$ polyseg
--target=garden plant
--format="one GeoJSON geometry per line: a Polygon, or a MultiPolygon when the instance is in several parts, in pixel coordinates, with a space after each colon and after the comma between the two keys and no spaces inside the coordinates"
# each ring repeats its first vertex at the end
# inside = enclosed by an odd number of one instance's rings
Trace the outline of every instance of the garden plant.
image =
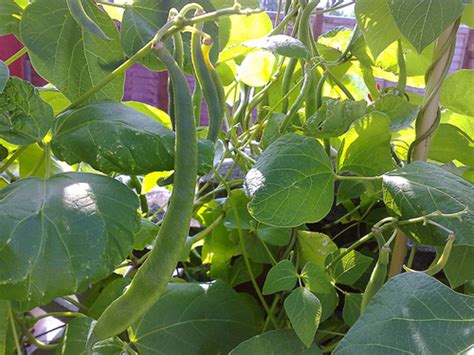
{"type": "Polygon", "coordinates": [[[0,354],[22,354],[34,348],[59,354],[398,354],[463,354],[474,350],[474,70],[450,71],[459,26],[474,26],[474,4],[464,0],[336,0],[331,8],[320,9],[318,0],[279,0],[277,15],[272,18],[253,0],[135,0],[125,5],[89,0],[0,0],[0,35],[14,33],[24,47],[0,65],[0,354]],[[151,71],[168,72],[167,108],[123,100],[125,72],[138,62],[151,71]],[[356,24],[353,29],[337,28],[319,36],[313,36],[314,16],[355,5],[356,24]],[[40,88],[9,74],[9,66],[27,53],[36,72],[50,83],[40,88]],[[37,323],[52,316],[65,320],[63,332],[56,340],[44,341],[34,332],[37,323]],[[32,312],[62,299],[75,304],[77,311],[32,312]],[[158,206],[151,197],[156,190],[171,198],[158,206]],[[381,88],[379,79],[389,80],[393,85],[381,88]]]}

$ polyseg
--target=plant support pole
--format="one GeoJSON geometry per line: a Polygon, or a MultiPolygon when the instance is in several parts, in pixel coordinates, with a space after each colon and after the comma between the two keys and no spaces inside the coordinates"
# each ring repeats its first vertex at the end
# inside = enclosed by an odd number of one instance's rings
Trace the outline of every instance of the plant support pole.
{"type": "MultiPolygon", "coordinates": [[[[456,35],[459,24],[459,20],[457,20],[444,31],[437,40],[434,50],[433,57],[434,58],[432,66],[427,70],[426,77],[426,89],[422,107],[416,121],[416,138],[409,150],[408,157],[409,162],[411,159],[411,153],[413,147],[413,159],[423,161],[427,159],[433,134],[439,123],[439,114],[440,92],[441,86],[448,73],[453,56],[456,43],[456,35]]],[[[408,238],[404,233],[399,230],[394,244],[393,253],[388,276],[393,277],[401,272],[406,255],[408,238]]]]}

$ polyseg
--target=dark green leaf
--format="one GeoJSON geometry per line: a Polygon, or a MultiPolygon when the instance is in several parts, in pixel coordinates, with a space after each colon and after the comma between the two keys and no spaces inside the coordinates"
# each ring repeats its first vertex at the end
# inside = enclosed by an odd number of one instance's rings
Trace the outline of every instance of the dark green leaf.
{"type": "MultiPolygon", "coordinates": [[[[53,84],[71,100],[74,100],[96,85],[122,63],[124,56],[117,29],[114,23],[108,16],[89,1],[83,3],[88,14],[112,41],[101,40],[94,34],[81,28],[76,22],[70,13],[65,0],[38,0],[27,7],[22,18],[20,30],[22,40],[26,47],[35,70],[44,78],[53,84]]],[[[95,102],[103,100],[119,101],[122,97],[123,91],[124,75],[119,75],[107,85],[89,98],[87,102],[95,102]]]]}
{"type": "Polygon", "coordinates": [[[267,123],[262,135],[261,142],[262,148],[265,149],[282,135],[279,130],[280,126],[284,119],[285,119],[286,115],[282,113],[274,112],[267,121],[267,123]]]}
{"type": "Polygon", "coordinates": [[[0,161],[2,161],[6,159],[9,155],[9,149],[4,146],[0,144],[0,161]]]}
{"type": "Polygon", "coordinates": [[[10,78],[4,90],[0,95],[0,138],[4,139],[8,142],[19,145],[28,145],[42,140],[50,128],[53,120],[53,113],[51,107],[41,99],[36,89],[30,84],[18,78],[10,78]]]}
{"type": "Polygon", "coordinates": [[[339,172],[349,171],[362,176],[376,176],[392,169],[393,165],[390,148],[391,135],[389,131],[389,127],[390,121],[386,115],[377,112],[373,112],[363,118],[355,122],[351,128],[343,137],[339,150],[337,166],[339,172]]]}
{"type": "Polygon", "coordinates": [[[0,354],[7,354],[6,348],[7,344],[7,336],[8,330],[10,326],[9,309],[10,306],[8,301],[4,300],[0,300],[0,354]]]}
{"type": "Polygon", "coordinates": [[[8,34],[14,32],[18,29],[19,19],[22,14],[22,8],[15,3],[14,1],[10,0],[0,0],[0,36],[8,34]]]}
{"type": "Polygon", "coordinates": [[[304,59],[308,57],[309,55],[308,49],[306,47],[301,41],[295,38],[285,35],[274,35],[270,36],[251,40],[243,42],[242,46],[246,47],[255,48],[265,49],[280,55],[290,57],[304,59]]]}
{"type": "Polygon", "coordinates": [[[329,293],[333,287],[328,279],[326,275],[325,269],[323,266],[316,264],[312,262],[307,262],[304,266],[300,274],[306,287],[313,293],[325,294],[329,293]]]}
{"type": "Polygon", "coordinates": [[[247,340],[240,344],[234,349],[230,353],[229,355],[260,355],[264,354],[281,355],[318,355],[322,353],[315,343],[309,349],[303,344],[292,330],[286,329],[280,329],[261,334],[247,340]]]}
{"type": "MultiPolygon", "coordinates": [[[[83,317],[85,318],[77,318],[70,321],[67,324],[61,344],[57,348],[55,354],[58,355],[83,355],[90,354],[87,347],[95,323],[92,319],[83,317]]],[[[94,355],[105,355],[128,354],[129,347],[125,343],[118,339],[109,339],[96,343],[91,350],[94,355]]]]}
{"type": "Polygon", "coordinates": [[[399,354],[403,353],[412,354],[455,354],[464,353],[472,347],[472,330],[474,326],[473,310],[474,306],[474,297],[456,293],[435,279],[422,273],[405,273],[390,279],[376,295],[372,298],[364,312],[335,349],[334,354],[338,355],[347,354],[399,354]]]}
{"type": "Polygon", "coordinates": [[[217,281],[212,284],[198,284],[192,283],[170,284],[167,290],[145,316],[136,324],[132,327],[136,346],[139,352],[144,355],[157,353],[155,349],[167,354],[183,354],[192,355],[226,353],[244,340],[258,334],[259,320],[251,307],[229,286],[223,282],[217,281]]]}
{"type": "Polygon", "coordinates": [[[7,65],[2,61],[0,61],[0,94],[2,93],[6,85],[9,78],[9,69],[7,65]]]}
{"type": "Polygon", "coordinates": [[[291,261],[287,260],[282,260],[272,267],[268,273],[266,277],[262,292],[265,295],[267,295],[282,291],[288,291],[293,289],[298,279],[298,275],[295,267],[291,261]]]}
{"type": "MultiPolygon", "coordinates": [[[[388,5],[395,21],[400,31],[420,53],[426,47],[438,38],[457,18],[461,16],[463,9],[463,0],[445,0],[441,1],[435,0],[408,1],[402,0],[388,0],[388,5]]],[[[389,30],[385,27],[385,31],[389,30]]]]}
{"type": "MultiPolygon", "coordinates": [[[[474,246],[454,245],[448,260],[443,270],[449,282],[449,284],[452,288],[456,288],[474,279],[474,246]]],[[[438,255],[442,255],[443,247],[437,247],[436,250],[438,255]]]]}
{"type": "Polygon", "coordinates": [[[442,105],[457,113],[458,113],[474,117],[474,109],[472,103],[472,97],[474,97],[474,70],[464,69],[457,71],[447,77],[442,86],[440,98],[442,105]]]}
{"type": "MultiPolygon", "coordinates": [[[[353,285],[364,273],[368,269],[372,262],[372,258],[366,256],[354,250],[347,254],[332,267],[332,274],[337,284],[338,283],[348,285],[353,285]]],[[[329,260],[331,260],[331,257],[335,257],[341,252],[345,250],[343,248],[337,253],[332,254],[329,260]]]]}
{"type": "Polygon", "coordinates": [[[246,189],[252,198],[248,206],[251,215],[259,222],[274,226],[287,227],[295,227],[307,222],[317,222],[326,216],[332,206],[334,195],[334,176],[330,160],[320,143],[313,138],[301,136],[294,134],[288,134],[278,139],[267,148],[252,169],[248,173],[245,181],[246,189]]]}
{"type": "Polygon", "coordinates": [[[284,300],[284,308],[287,315],[295,332],[306,347],[309,349],[313,342],[314,336],[319,325],[321,316],[321,304],[318,298],[312,293],[304,287],[298,287],[297,289],[293,290],[289,296],[284,300]]]}
{"type": "Polygon", "coordinates": [[[319,138],[328,138],[340,136],[349,130],[352,123],[363,116],[366,111],[366,101],[357,101],[347,100],[343,101],[331,99],[327,99],[323,104],[313,116],[309,117],[305,123],[305,127],[309,135],[319,138]]]}
{"type": "MultiPolygon", "coordinates": [[[[233,287],[237,286],[244,283],[251,281],[251,278],[244,260],[243,257],[239,257],[234,263],[231,267],[229,271],[229,284],[233,287]]],[[[259,263],[255,263],[249,260],[251,268],[254,277],[258,277],[262,273],[263,269],[263,265],[259,263]]]]}
{"type": "Polygon", "coordinates": [[[69,111],[59,117],[55,123],[53,129],[51,145],[53,152],[58,158],[71,164],[86,162],[96,169],[105,173],[116,172],[132,175],[144,174],[155,171],[172,170],[173,166],[174,134],[160,122],[128,106],[118,103],[109,102],[89,105],[75,110],[69,111]]]}
{"type": "Polygon", "coordinates": [[[386,0],[357,0],[355,7],[355,13],[357,22],[361,29],[374,58],[377,58],[382,51],[389,45],[401,37],[401,35],[395,22],[391,14],[386,0]]]}
{"type": "Polygon", "coordinates": [[[126,186],[115,180],[105,176],[82,173],[67,173],[56,175],[46,180],[35,178],[27,178],[11,184],[0,190],[0,228],[3,232],[0,238],[0,292],[1,298],[28,302],[33,305],[45,304],[56,297],[72,294],[90,283],[100,280],[110,274],[113,270],[128,254],[132,246],[134,234],[139,227],[139,221],[136,211],[138,204],[137,198],[126,186]]]}
{"type": "Polygon", "coordinates": [[[291,233],[290,229],[286,228],[282,228],[267,226],[263,224],[260,224],[257,229],[257,236],[263,241],[272,245],[281,246],[286,246],[289,242],[291,237],[291,233]]]}
{"type": "MultiPolygon", "coordinates": [[[[418,217],[438,211],[445,213],[456,213],[468,209],[461,219],[455,218],[445,218],[437,217],[431,219],[453,231],[457,238],[454,244],[461,245],[469,245],[474,246],[474,189],[471,183],[433,164],[422,162],[415,162],[383,176],[384,202],[391,213],[404,219],[418,217]]],[[[445,245],[447,237],[447,232],[430,224],[417,223],[417,224],[399,226],[406,234],[421,244],[434,245],[445,245]]]]}
{"type": "Polygon", "coordinates": [[[356,322],[360,315],[360,308],[362,300],[363,294],[359,293],[346,293],[344,299],[343,318],[345,323],[349,326],[353,326],[356,322]]]}
{"type": "Polygon", "coordinates": [[[390,130],[393,131],[405,128],[410,127],[412,122],[416,119],[419,111],[419,107],[409,102],[404,98],[394,95],[386,95],[376,100],[374,104],[368,107],[368,112],[378,111],[387,115],[390,119],[390,130]]]}

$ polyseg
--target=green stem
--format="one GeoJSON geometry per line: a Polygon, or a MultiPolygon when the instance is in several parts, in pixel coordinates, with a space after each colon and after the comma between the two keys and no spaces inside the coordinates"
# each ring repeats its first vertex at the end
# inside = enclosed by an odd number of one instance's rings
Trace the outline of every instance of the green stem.
{"type": "Polygon", "coordinates": [[[109,6],[114,7],[125,9],[129,8],[130,6],[126,4],[118,4],[106,1],[103,1],[95,0],[96,5],[97,4],[109,6]]]}
{"type": "Polygon", "coordinates": [[[29,320],[33,321],[35,323],[42,319],[50,317],[75,317],[82,318],[87,317],[85,314],[77,312],[49,312],[51,313],[46,313],[42,315],[35,317],[30,318],[29,320]]]}
{"type": "Polygon", "coordinates": [[[407,77],[406,65],[404,56],[403,51],[402,42],[400,38],[398,41],[398,48],[397,52],[399,69],[399,76],[397,85],[397,89],[399,90],[401,96],[403,96],[405,92],[407,77]]]}
{"type": "Polygon", "coordinates": [[[8,66],[15,62],[17,60],[26,53],[27,53],[27,48],[25,47],[23,47],[10,57],[7,59],[6,59],[4,63],[8,66]]]}
{"type": "Polygon", "coordinates": [[[10,324],[12,330],[15,347],[18,355],[22,355],[23,354],[22,347],[21,347],[18,335],[16,328],[15,320],[10,302],[8,302],[8,308],[10,324]]]}
{"type": "MultiPolygon", "coordinates": [[[[279,294],[277,294],[274,299],[271,306],[270,305],[270,310],[271,314],[274,314],[275,309],[278,304],[281,297],[281,295],[279,294]]],[[[262,333],[264,333],[267,329],[270,323],[271,319],[270,315],[269,317],[268,315],[265,320],[265,321],[264,325],[262,329],[262,333]]]]}
{"type": "Polygon", "coordinates": [[[87,307],[83,305],[79,302],[68,296],[63,296],[62,298],[68,302],[72,304],[80,309],[81,309],[86,312],[88,311],[88,309],[87,307]]]}
{"type": "Polygon", "coordinates": [[[384,177],[380,176],[369,177],[361,176],[348,176],[335,174],[335,176],[336,180],[340,180],[359,181],[376,181],[381,179],[384,177]]]}
{"type": "Polygon", "coordinates": [[[16,150],[11,156],[0,168],[0,174],[2,174],[7,170],[9,166],[13,164],[16,159],[25,151],[28,146],[22,146],[16,150]]]}

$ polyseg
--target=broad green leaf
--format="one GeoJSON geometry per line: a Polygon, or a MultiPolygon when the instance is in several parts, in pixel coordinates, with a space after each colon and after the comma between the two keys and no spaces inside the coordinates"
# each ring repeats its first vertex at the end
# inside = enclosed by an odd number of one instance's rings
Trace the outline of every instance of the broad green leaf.
{"type": "Polygon", "coordinates": [[[312,344],[309,349],[303,344],[292,330],[286,329],[278,329],[255,336],[243,342],[231,351],[229,355],[260,355],[264,354],[285,355],[318,355],[322,354],[316,344],[312,344]]]}
{"type": "Polygon", "coordinates": [[[134,242],[133,249],[138,250],[144,250],[148,245],[152,244],[158,234],[159,228],[156,224],[146,219],[142,218],[140,222],[140,228],[134,236],[134,242]]]}
{"type": "MultiPolygon", "coordinates": [[[[102,102],[81,107],[81,108],[68,111],[58,117],[53,127],[51,145],[54,154],[60,159],[72,164],[83,162],[90,164],[93,168],[106,173],[118,172],[130,175],[136,175],[145,174],[157,171],[168,171],[174,168],[174,133],[159,121],[127,105],[111,102],[102,102]]],[[[212,142],[204,140],[199,142],[198,147],[199,174],[205,175],[212,166],[214,152],[212,142]]]]}
{"type": "Polygon", "coordinates": [[[18,24],[22,14],[22,8],[15,3],[14,1],[10,0],[0,0],[0,36],[8,34],[13,32],[17,32],[18,24]]]}
{"type": "Polygon", "coordinates": [[[75,110],[68,111],[58,118],[53,128],[51,146],[54,154],[60,159],[72,164],[86,162],[96,169],[105,173],[116,172],[133,175],[138,175],[160,170],[173,170],[173,164],[174,134],[160,122],[128,106],[118,103],[107,102],[89,105],[75,110]]]}
{"type": "Polygon", "coordinates": [[[363,118],[356,121],[348,132],[343,136],[338,155],[337,168],[339,172],[349,171],[362,176],[375,176],[383,173],[393,168],[393,164],[390,149],[390,145],[391,135],[389,131],[390,119],[384,114],[376,112],[372,112],[363,118]]]}
{"type": "Polygon", "coordinates": [[[4,90],[0,95],[0,138],[4,139],[10,143],[20,145],[28,145],[42,140],[50,128],[53,120],[53,113],[51,107],[42,100],[39,95],[37,90],[29,83],[17,78],[10,78],[4,90]]]}
{"type": "MultiPolygon", "coordinates": [[[[168,20],[169,12],[172,8],[179,10],[190,2],[187,0],[134,0],[131,5],[126,8],[123,14],[122,23],[121,39],[123,48],[127,56],[131,56],[145,46],[155,35],[158,30],[165,25],[168,20]]],[[[214,44],[211,54],[212,59],[216,59],[219,48],[219,39],[217,33],[217,26],[212,22],[207,22],[204,26],[203,31],[211,35],[214,44]]],[[[184,68],[187,73],[192,73],[192,68],[190,56],[190,38],[189,33],[183,35],[184,57],[184,68]]],[[[155,71],[161,71],[165,70],[165,66],[161,63],[155,55],[151,53],[142,59],[142,63],[148,68],[155,71]]],[[[203,6],[206,11],[210,11],[214,9],[208,0],[197,0],[196,2],[203,6]]],[[[172,51],[173,45],[171,39],[165,42],[167,47],[172,51]]],[[[191,12],[188,17],[193,14],[191,12]]]]}
{"type": "Polygon", "coordinates": [[[252,198],[248,206],[250,214],[258,221],[272,226],[289,227],[295,227],[307,222],[317,222],[326,216],[332,206],[334,195],[334,175],[330,160],[321,144],[313,138],[301,136],[294,134],[287,134],[274,142],[266,149],[255,165],[248,173],[245,180],[246,189],[252,198]]]}
{"type": "Polygon", "coordinates": [[[356,322],[360,315],[360,308],[362,300],[363,294],[359,293],[346,293],[344,298],[343,317],[344,321],[349,327],[353,326],[356,322]]]}
{"type": "Polygon", "coordinates": [[[338,249],[336,244],[332,241],[330,237],[322,233],[298,230],[296,235],[297,239],[298,246],[301,253],[302,264],[306,264],[307,262],[311,262],[322,268],[326,267],[325,266],[325,262],[327,257],[338,249]]]}
{"type": "Polygon", "coordinates": [[[0,354],[4,355],[8,352],[6,350],[7,342],[7,334],[10,326],[9,309],[10,306],[8,301],[4,300],[0,300],[0,354]]]}
{"type": "Polygon", "coordinates": [[[434,133],[429,152],[429,158],[441,162],[445,163],[456,160],[466,165],[474,166],[474,141],[465,133],[457,127],[450,124],[440,124],[434,133]]]}
{"type": "Polygon", "coordinates": [[[5,87],[9,78],[9,69],[7,65],[2,61],[0,61],[0,94],[2,94],[5,87]]]}
{"type": "Polygon", "coordinates": [[[462,24],[463,24],[470,27],[472,30],[474,27],[474,3],[471,3],[471,4],[465,7],[463,12],[461,20],[462,24]]]}
{"type": "Polygon", "coordinates": [[[263,50],[249,53],[237,68],[238,79],[245,84],[252,87],[260,87],[266,85],[270,80],[273,74],[275,67],[275,56],[270,52],[263,50]]]}
{"type": "Polygon", "coordinates": [[[258,48],[267,50],[283,56],[295,58],[304,59],[309,56],[308,48],[299,40],[293,37],[285,35],[274,35],[271,36],[250,40],[242,43],[242,46],[252,48],[258,48]]]}
{"type": "MultiPolygon", "coordinates": [[[[418,217],[438,211],[446,214],[459,212],[468,209],[461,219],[436,217],[431,219],[456,233],[455,245],[467,245],[474,246],[474,191],[473,184],[433,164],[422,162],[414,162],[406,166],[384,175],[383,179],[384,201],[386,206],[391,213],[403,219],[408,219],[418,217]]],[[[409,236],[421,244],[430,245],[445,245],[447,237],[447,232],[430,224],[417,223],[409,225],[401,225],[400,228],[409,236]]]]}
{"type": "Polygon", "coordinates": [[[443,123],[450,124],[458,128],[468,136],[472,140],[474,140],[474,121],[471,117],[455,113],[449,110],[444,110],[441,115],[440,123],[443,124],[443,123]]]}
{"type": "MultiPolygon", "coordinates": [[[[90,340],[95,321],[89,318],[84,317],[73,319],[67,323],[61,343],[56,349],[55,355],[82,355],[91,354],[88,350],[88,341],[90,340]]],[[[92,353],[96,355],[105,355],[128,354],[130,350],[126,343],[123,342],[117,338],[105,340],[95,343],[92,348],[92,353]]]]}
{"type": "Polygon", "coordinates": [[[36,144],[33,144],[28,146],[18,159],[19,167],[19,173],[21,178],[30,177],[28,176],[46,177],[48,174],[53,175],[64,171],[62,167],[58,163],[54,158],[47,159],[46,156],[47,152],[36,144]]]}
{"type": "Polygon", "coordinates": [[[361,29],[374,58],[377,58],[382,51],[389,45],[401,37],[400,32],[390,12],[390,10],[386,0],[357,0],[355,7],[355,13],[357,22],[361,29]]]}
{"type": "Polygon", "coordinates": [[[252,219],[248,211],[247,206],[249,202],[248,198],[245,194],[243,190],[236,189],[232,191],[226,200],[224,207],[226,213],[224,219],[224,226],[229,229],[251,229],[252,219]]]}
{"type": "Polygon", "coordinates": [[[286,313],[295,332],[299,338],[307,348],[310,348],[313,342],[314,337],[320,322],[321,314],[321,304],[318,298],[312,293],[304,287],[298,287],[297,289],[293,290],[289,296],[284,300],[284,308],[286,313]]]}
{"type": "Polygon", "coordinates": [[[155,354],[157,349],[166,354],[187,354],[191,355],[227,353],[241,342],[257,334],[260,326],[260,320],[252,308],[229,286],[223,282],[217,281],[211,284],[198,284],[194,283],[170,284],[167,290],[141,320],[132,326],[131,340],[141,355],[155,354]]]}
{"type": "MultiPolygon", "coordinates": [[[[474,279],[474,246],[454,245],[451,251],[448,261],[443,269],[443,271],[447,278],[451,287],[456,288],[474,279]]],[[[438,255],[442,255],[443,247],[437,247],[436,250],[438,255]]]]}
{"type": "Polygon", "coordinates": [[[376,111],[387,115],[390,119],[390,130],[393,131],[409,127],[416,118],[419,111],[419,107],[409,102],[404,98],[394,95],[386,95],[375,101],[373,105],[369,106],[367,111],[372,112],[376,111]]]}
{"type": "MultiPolygon", "coordinates": [[[[277,258],[280,248],[269,244],[265,245],[263,241],[258,238],[254,233],[244,233],[243,237],[245,246],[245,248],[249,258],[255,262],[265,264],[271,264],[273,260],[272,259],[269,254],[273,255],[273,258],[277,258]]],[[[239,241],[239,235],[237,230],[233,230],[233,236],[239,241]]]]}
{"type": "Polygon", "coordinates": [[[65,173],[52,176],[46,180],[35,178],[26,178],[11,184],[0,191],[0,228],[2,232],[0,239],[0,294],[1,298],[27,302],[33,305],[45,304],[59,296],[73,294],[87,285],[106,277],[128,255],[133,243],[133,236],[139,227],[139,220],[136,211],[138,204],[137,197],[124,185],[109,177],[85,173],[65,173]]]}
{"type": "Polygon", "coordinates": [[[248,15],[233,15],[225,18],[221,18],[219,22],[219,40],[222,50],[219,55],[219,62],[223,62],[241,55],[249,51],[249,49],[238,45],[246,41],[265,37],[272,29],[272,21],[266,12],[261,12],[248,15]],[[252,29],[250,30],[241,30],[243,29],[252,29]]]}
{"type": "Polygon", "coordinates": [[[318,298],[320,301],[322,308],[321,319],[320,321],[322,322],[328,319],[335,311],[338,306],[339,302],[339,296],[334,287],[332,287],[329,293],[323,293],[317,292],[315,293],[318,298]]]}
{"type": "Polygon", "coordinates": [[[329,293],[333,287],[329,281],[326,275],[325,269],[323,266],[316,264],[312,262],[309,262],[304,265],[300,275],[305,285],[311,292],[316,293],[324,294],[329,293]]]}
{"type": "MultiPolygon", "coordinates": [[[[354,250],[348,253],[340,260],[333,265],[331,269],[332,276],[333,276],[336,283],[352,286],[364,273],[368,269],[372,262],[372,258],[366,256],[354,250]]],[[[329,259],[331,261],[331,257],[335,257],[341,252],[346,250],[342,248],[339,252],[333,253],[329,259]]]]}
{"type": "Polygon", "coordinates": [[[349,354],[376,354],[381,353],[388,354],[458,354],[468,352],[472,347],[472,330],[474,326],[474,297],[460,294],[453,291],[434,278],[421,273],[405,273],[390,279],[376,295],[372,298],[364,312],[335,349],[334,354],[338,355],[349,354]]]}
{"type": "Polygon", "coordinates": [[[267,295],[282,291],[289,291],[294,288],[298,278],[298,275],[295,267],[290,260],[282,260],[272,267],[266,276],[264,285],[262,291],[264,295],[267,295]]]}
{"type": "Polygon", "coordinates": [[[100,293],[93,304],[89,308],[87,314],[90,317],[94,319],[98,319],[105,309],[116,299],[121,295],[122,295],[126,288],[130,283],[130,279],[124,278],[117,278],[109,283],[100,293]]]}
{"type": "MultiPolygon", "coordinates": [[[[118,31],[113,21],[90,1],[82,1],[88,14],[112,40],[108,41],[99,39],[95,34],[81,28],[73,18],[69,11],[65,0],[37,0],[25,9],[20,28],[21,39],[27,48],[32,63],[36,71],[44,78],[56,86],[69,99],[73,101],[100,82],[122,63],[124,56],[120,43],[118,31]]],[[[119,75],[107,85],[89,98],[87,103],[108,100],[119,101],[123,94],[124,75],[119,75]]]]}
{"type": "Polygon", "coordinates": [[[272,245],[281,246],[285,246],[289,243],[291,236],[291,230],[287,228],[281,228],[269,226],[263,225],[265,224],[260,224],[257,228],[256,232],[258,237],[263,241],[272,245]]]}
{"type": "Polygon", "coordinates": [[[366,183],[359,181],[345,180],[340,182],[337,190],[336,203],[338,205],[343,202],[352,199],[360,197],[366,190],[366,183]]]}
{"type": "Polygon", "coordinates": [[[426,47],[438,38],[457,18],[461,16],[463,9],[463,0],[445,0],[441,1],[435,0],[422,0],[416,1],[394,0],[387,0],[390,11],[400,31],[420,53],[426,47]]]}
{"type": "Polygon", "coordinates": [[[474,117],[474,109],[472,103],[472,99],[474,96],[474,70],[464,69],[457,71],[447,77],[443,83],[441,90],[441,96],[440,98],[442,105],[457,113],[469,116],[474,117]]]}
{"type": "Polygon", "coordinates": [[[327,99],[314,115],[308,118],[305,123],[306,132],[310,135],[319,138],[327,138],[336,137],[341,135],[348,131],[352,123],[365,115],[366,109],[366,101],[353,101],[349,100],[341,101],[342,100],[327,99]]]}

